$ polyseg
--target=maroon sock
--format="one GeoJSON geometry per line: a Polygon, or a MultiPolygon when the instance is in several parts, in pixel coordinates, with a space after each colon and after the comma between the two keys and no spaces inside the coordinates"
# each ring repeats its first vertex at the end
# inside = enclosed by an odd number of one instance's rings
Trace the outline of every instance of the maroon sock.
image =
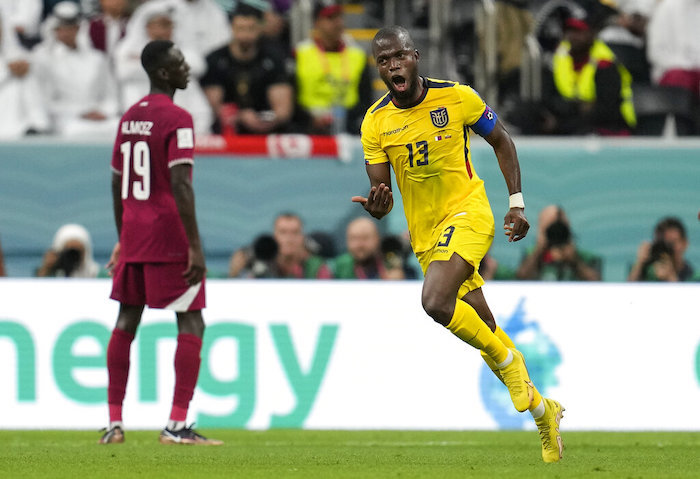
{"type": "Polygon", "coordinates": [[[171,414],[170,419],[176,421],[185,421],[189,404],[192,398],[197,381],[201,362],[200,353],[202,345],[202,340],[198,337],[192,334],[179,334],[177,340],[177,348],[175,354],[174,364],[175,370],[175,387],[171,414]]]}
{"type": "Polygon", "coordinates": [[[110,339],[107,350],[107,366],[109,378],[108,391],[108,398],[110,422],[122,420],[122,405],[124,400],[130,365],[130,350],[132,342],[134,338],[134,334],[115,328],[110,339]]]}

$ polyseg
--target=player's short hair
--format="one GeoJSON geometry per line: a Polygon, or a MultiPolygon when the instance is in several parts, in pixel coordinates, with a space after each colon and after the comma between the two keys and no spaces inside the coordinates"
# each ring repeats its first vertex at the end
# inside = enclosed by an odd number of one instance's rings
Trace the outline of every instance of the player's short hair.
{"type": "Polygon", "coordinates": [[[168,52],[174,45],[173,41],[165,40],[155,40],[148,43],[144,48],[141,55],[141,63],[146,72],[150,75],[164,65],[168,52]]]}
{"type": "Polygon", "coordinates": [[[415,48],[414,43],[408,30],[401,26],[397,25],[392,25],[394,26],[383,27],[376,33],[372,42],[372,48],[373,50],[378,41],[388,38],[406,38],[406,45],[410,48],[415,48]]]}

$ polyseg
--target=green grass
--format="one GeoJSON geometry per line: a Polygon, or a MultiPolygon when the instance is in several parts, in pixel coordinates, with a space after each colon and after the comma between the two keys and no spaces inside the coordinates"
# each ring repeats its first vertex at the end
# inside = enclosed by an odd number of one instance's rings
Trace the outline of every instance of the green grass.
{"type": "Polygon", "coordinates": [[[219,447],[165,446],[158,443],[156,431],[127,431],[125,444],[97,446],[98,433],[86,431],[22,431],[2,430],[0,434],[0,477],[4,479],[25,478],[159,478],[163,477],[188,478],[431,478],[439,479],[472,477],[512,479],[531,478],[683,478],[700,477],[700,433],[657,433],[570,432],[563,435],[566,447],[563,461],[556,464],[541,463],[539,440],[536,432],[412,431],[318,431],[284,430],[259,431],[219,430],[201,432],[226,441],[219,447]]]}

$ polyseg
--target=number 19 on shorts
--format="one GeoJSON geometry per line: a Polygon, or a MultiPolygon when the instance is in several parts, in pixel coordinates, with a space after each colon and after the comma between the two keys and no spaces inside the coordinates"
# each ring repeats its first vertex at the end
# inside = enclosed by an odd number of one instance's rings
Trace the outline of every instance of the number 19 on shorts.
{"type": "Polygon", "coordinates": [[[150,151],[147,141],[142,141],[133,142],[127,141],[119,145],[123,160],[121,198],[125,201],[129,196],[131,183],[131,193],[134,199],[143,201],[150,197],[150,151]],[[132,163],[133,165],[133,182],[130,183],[132,172],[132,163]]]}

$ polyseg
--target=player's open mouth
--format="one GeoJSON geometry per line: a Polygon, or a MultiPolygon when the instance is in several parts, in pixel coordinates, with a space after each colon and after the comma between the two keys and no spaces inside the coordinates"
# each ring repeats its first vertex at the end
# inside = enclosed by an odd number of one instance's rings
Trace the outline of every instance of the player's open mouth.
{"type": "Polygon", "coordinates": [[[393,86],[395,90],[400,91],[402,92],[406,90],[407,86],[406,80],[403,76],[397,75],[393,76],[392,75],[391,81],[393,86]]]}

